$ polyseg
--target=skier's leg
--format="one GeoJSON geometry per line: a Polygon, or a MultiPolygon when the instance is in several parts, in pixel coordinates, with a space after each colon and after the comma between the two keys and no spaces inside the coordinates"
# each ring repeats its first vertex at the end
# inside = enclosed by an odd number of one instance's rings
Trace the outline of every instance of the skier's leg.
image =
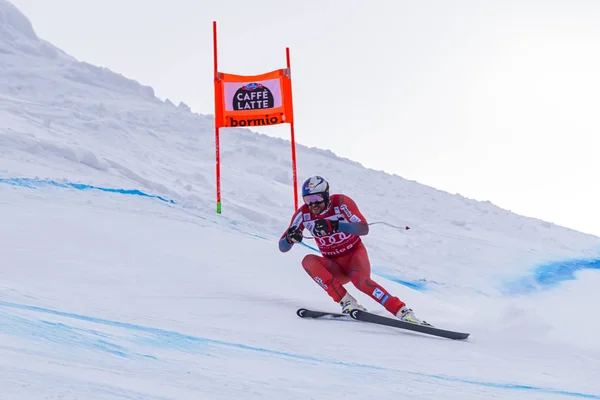
{"type": "Polygon", "coordinates": [[[335,302],[339,303],[346,294],[346,289],[341,285],[348,283],[350,280],[345,274],[340,266],[336,262],[331,259],[311,254],[304,257],[302,265],[305,270],[311,277],[318,284],[324,289],[335,302]]]}
{"type": "Polygon", "coordinates": [[[349,255],[344,258],[342,265],[346,271],[352,282],[359,290],[368,295],[377,302],[383,305],[392,314],[396,315],[405,304],[397,297],[392,295],[382,286],[370,278],[371,272],[371,266],[366,248],[361,242],[349,255]]]}

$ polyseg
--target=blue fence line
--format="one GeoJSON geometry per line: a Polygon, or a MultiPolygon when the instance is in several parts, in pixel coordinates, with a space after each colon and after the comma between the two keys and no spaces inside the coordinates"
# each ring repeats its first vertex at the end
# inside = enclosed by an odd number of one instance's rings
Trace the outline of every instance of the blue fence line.
{"type": "Polygon", "coordinates": [[[506,294],[527,294],[542,289],[548,289],[556,287],[563,282],[576,279],[576,272],[584,270],[600,270],[600,258],[590,258],[588,259],[573,259],[546,263],[538,266],[533,270],[529,276],[510,281],[505,284],[506,294]]]}
{"type": "Polygon", "coordinates": [[[51,186],[63,188],[70,188],[78,190],[96,190],[104,192],[128,195],[138,196],[156,199],[166,203],[177,204],[174,200],[167,199],[161,196],[148,194],[136,189],[123,189],[99,187],[91,185],[68,182],[59,182],[54,180],[50,180],[33,178],[0,178],[0,183],[8,184],[8,185],[25,187],[30,188],[36,188],[42,186],[51,186]]]}

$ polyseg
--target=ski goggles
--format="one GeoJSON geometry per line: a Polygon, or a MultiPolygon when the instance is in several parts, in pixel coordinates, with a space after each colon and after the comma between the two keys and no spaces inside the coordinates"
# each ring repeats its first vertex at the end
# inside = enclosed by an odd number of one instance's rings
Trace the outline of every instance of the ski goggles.
{"type": "Polygon", "coordinates": [[[319,204],[324,202],[324,196],[321,194],[311,194],[313,195],[308,195],[303,197],[304,201],[306,205],[319,204]]]}

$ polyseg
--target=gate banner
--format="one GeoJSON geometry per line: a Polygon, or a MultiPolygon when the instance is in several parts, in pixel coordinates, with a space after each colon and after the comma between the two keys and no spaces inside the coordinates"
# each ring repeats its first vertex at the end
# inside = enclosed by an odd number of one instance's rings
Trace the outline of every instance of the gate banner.
{"type": "Polygon", "coordinates": [[[275,125],[285,123],[293,123],[293,112],[291,88],[291,79],[289,75],[289,70],[285,68],[258,75],[246,76],[218,72],[215,82],[215,113],[217,127],[249,127],[275,125]]]}

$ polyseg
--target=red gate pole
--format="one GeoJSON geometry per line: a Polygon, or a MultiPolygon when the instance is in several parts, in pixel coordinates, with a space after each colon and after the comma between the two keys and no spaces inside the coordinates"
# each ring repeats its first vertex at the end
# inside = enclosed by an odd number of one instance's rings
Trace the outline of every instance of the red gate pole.
{"type": "MultiPolygon", "coordinates": [[[[220,170],[220,154],[219,131],[219,125],[220,121],[217,121],[217,113],[216,111],[219,106],[215,100],[215,137],[216,159],[216,190],[217,212],[219,215],[221,212],[221,205],[220,170]]],[[[217,46],[217,30],[216,21],[213,21],[213,46],[214,68],[214,78],[215,86],[219,79],[218,67],[217,46]]]]}
{"type": "MultiPolygon", "coordinates": [[[[297,180],[296,159],[295,138],[294,125],[294,121],[290,122],[291,134],[291,141],[292,163],[293,182],[294,192],[294,211],[298,210],[298,193],[297,180]]],[[[289,47],[286,47],[286,57],[288,72],[288,79],[292,80],[291,79],[291,69],[290,54],[289,47]]],[[[291,93],[291,82],[290,85],[290,98],[292,98],[291,93]]]]}

